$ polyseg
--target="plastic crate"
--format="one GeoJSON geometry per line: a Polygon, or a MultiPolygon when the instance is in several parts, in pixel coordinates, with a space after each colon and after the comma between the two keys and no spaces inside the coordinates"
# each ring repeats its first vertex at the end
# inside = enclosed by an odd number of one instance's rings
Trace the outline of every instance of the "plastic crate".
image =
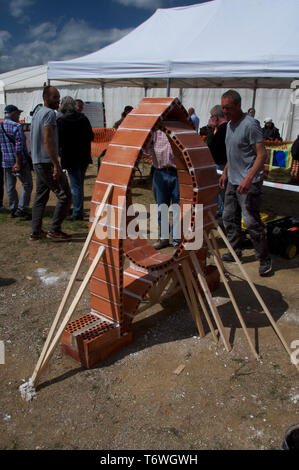
{"type": "Polygon", "coordinates": [[[299,217],[286,217],[266,223],[267,233],[268,246],[271,253],[280,255],[288,259],[294,258],[299,251],[299,217]]]}

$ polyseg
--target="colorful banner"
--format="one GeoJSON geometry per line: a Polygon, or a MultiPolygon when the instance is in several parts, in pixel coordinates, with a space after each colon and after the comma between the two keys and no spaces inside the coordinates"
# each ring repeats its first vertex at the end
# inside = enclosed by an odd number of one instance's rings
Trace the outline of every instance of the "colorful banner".
{"type": "Polygon", "coordinates": [[[292,181],[297,181],[297,169],[294,174],[292,171],[293,161],[291,153],[291,149],[293,142],[279,142],[265,142],[265,146],[268,154],[268,160],[265,166],[265,180],[270,181],[285,183],[289,183],[292,181]]]}

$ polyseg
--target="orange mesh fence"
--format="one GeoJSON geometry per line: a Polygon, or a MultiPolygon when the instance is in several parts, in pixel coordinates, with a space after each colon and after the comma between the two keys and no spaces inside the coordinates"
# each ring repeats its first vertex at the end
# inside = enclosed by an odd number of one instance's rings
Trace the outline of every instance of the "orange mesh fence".
{"type": "Polygon", "coordinates": [[[96,157],[100,155],[103,150],[107,149],[108,146],[113,136],[116,131],[116,129],[112,128],[93,128],[94,135],[95,135],[94,139],[91,144],[91,153],[92,157],[96,157]]]}

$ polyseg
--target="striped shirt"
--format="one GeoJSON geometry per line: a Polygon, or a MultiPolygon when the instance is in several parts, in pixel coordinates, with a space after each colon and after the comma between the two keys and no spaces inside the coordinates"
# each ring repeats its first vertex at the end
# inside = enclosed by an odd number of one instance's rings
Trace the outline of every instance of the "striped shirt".
{"type": "Polygon", "coordinates": [[[25,156],[24,147],[26,144],[25,138],[22,126],[21,124],[16,122],[9,119],[5,119],[3,123],[1,123],[0,128],[0,144],[2,155],[2,168],[12,168],[16,162],[16,157],[19,153],[22,157],[22,165],[25,160],[25,156]],[[11,136],[14,141],[14,143],[10,141],[3,131],[2,124],[8,136],[11,136]]]}
{"type": "Polygon", "coordinates": [[[154,132],[152,139],[152,162],[154,167],[158,169],[169,167],[173,167],[176,168],[175,159],[169,140],[165,133],[160,130],[154,132]]]}

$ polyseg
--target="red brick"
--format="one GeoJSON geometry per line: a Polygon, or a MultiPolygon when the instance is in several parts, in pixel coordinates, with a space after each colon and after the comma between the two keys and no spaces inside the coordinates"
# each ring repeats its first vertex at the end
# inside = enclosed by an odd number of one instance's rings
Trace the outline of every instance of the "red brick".
{"type": "Polygon", "coordinates": [[[144,131],[142,130],[138,131],[132,130],[128,130],[119,128],[115,135],[114,136],[113,140],[113,144],[119,144],[117,145],[127,146],[142,147],[148,137],[149,133],[148,131],[144,131]]]}

